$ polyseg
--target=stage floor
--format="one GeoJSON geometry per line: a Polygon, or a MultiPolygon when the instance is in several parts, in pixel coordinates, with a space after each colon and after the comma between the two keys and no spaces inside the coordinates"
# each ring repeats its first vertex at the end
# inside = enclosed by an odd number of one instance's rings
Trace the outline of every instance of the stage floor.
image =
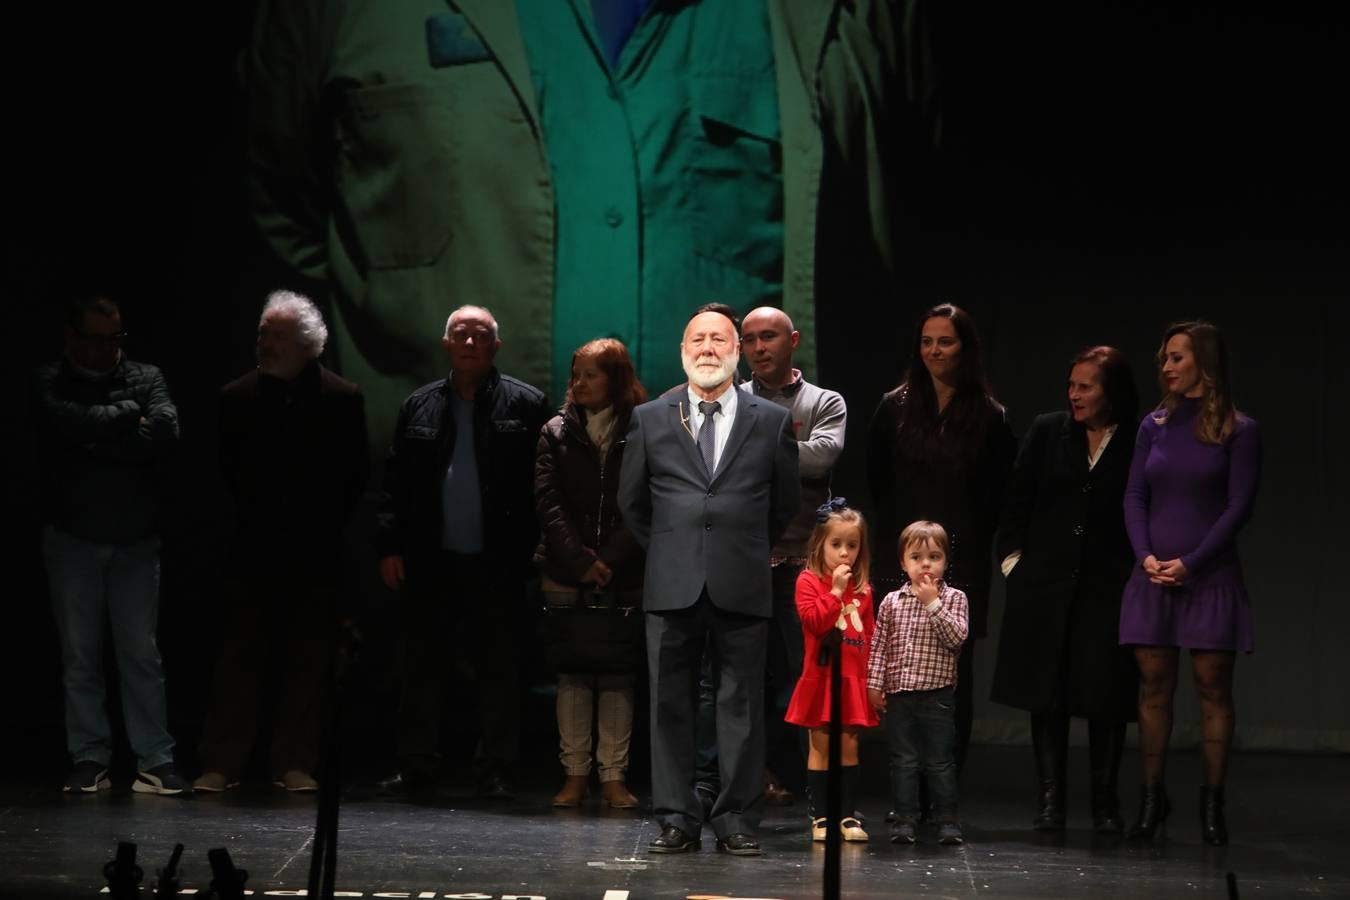
{"type": "MultiPolygon", "coordinates": [[[[1030,832],[1034,780],[1027,748],[975,747],[968,766],[962,795],[967,844],[958,848],[938,847],[929,833],[915,846],[894,846],[887,839],[884,761],[873,751],[861,806],[873,841],[843,847],[843,896],[850,898],[939,897],[1039,898],[1098,897],[1227,897],[1226,873],[1234,871],[1240,897],[1350,897],[1350,758],[1239,753],[1229,778],[1231,847],[1215,849],[1200,844],[1197,824],[1198,761],[1192,753],[1174,753],[1169,776],[1175,806],[1167,837],[1143,844],[1093,836],[1087,828],[1086,750],[1074,750],[1069,831],[1047,838],[1030,832]]],[[[786,899],[820,897],[824,847],[810,843],[804,805],[768,810],[761,835],[765,855],[759,858],[732,858],[716,852],[710,830],[701,851],[679,856],[649,857],[645,846],[660,830],[645,810],[600,810],[593,796],[582,811],[553,811],[547,804],[559,780],[552,768],[539,766],[524,777],[515,801],[489,806],[450,785],[436,802],[408,803],[376,798],[370,780],[355,780],[343,796],[336,886],[344,897],[582,898],[632,900],[700,895],[786,899]]],[[[67,797],[58,790],[62,772],[6,780],[0,786],[0,892],[7,897],[97,897],[105,884],[101,871],[121,840],[137,843],[147,896],[175,841],[185,844],[183,887],[202,895],[210,882],[207,849],[223,846],[248,874],[252,896],[304,896],[317,805],[313,796],[291,796],[262,784],[221,795],[180,800],[132,794],[124,779],[98,796],[67,797]]],[[[1123,770],[1131,784],[1138,760],[1128,753],[1123,770]]],[[[1134,815],[1134,788],[1122,791],[1128,816],[1134,815]]]]}

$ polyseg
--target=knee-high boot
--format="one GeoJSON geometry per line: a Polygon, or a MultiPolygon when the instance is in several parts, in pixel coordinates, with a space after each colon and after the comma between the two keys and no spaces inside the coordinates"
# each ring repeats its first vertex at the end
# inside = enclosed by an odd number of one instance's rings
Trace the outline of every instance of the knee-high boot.
{"type": "Polygon", "coordinates": [[[1091,779],[1091,803],[1093,830],[1098,833],[1108,834],[1119,833],[1125,829],[1120,810],[1118,790],[1118,773],[1123,751],[1126,727],[1124,722],[1096,718],[1089,720],[1089,748],[1091,779]]]}
{"type": "Polygon", "coordinates": [[[1031,728],[1040,792],[1040,809],[1032,824],[1036,831],[1058,831],[1064,829],[1066,819],[1065,808],[1068,723],[1068,715],[1056,710],[1044,713],[1032,713],[1031,728]]]}

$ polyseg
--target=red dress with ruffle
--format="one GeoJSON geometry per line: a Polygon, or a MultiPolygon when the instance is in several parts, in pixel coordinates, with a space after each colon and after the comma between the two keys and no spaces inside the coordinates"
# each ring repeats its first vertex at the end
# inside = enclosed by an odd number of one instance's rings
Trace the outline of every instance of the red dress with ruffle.
{"type": "Polygon", "coordinates": [[[818,663],[821,640],[830,631],[836,629],[844,604],[859,601],[856,624],[851,616],[846,616],[841,645],[841,691],[842,723],[849,726],[872,727],[879,724],[879,718],[868,702],[866,685],[868,652],[875,625],[870,585],[860,593],[847,590],[842,599],[834,597],[831,591],[832,582],[807,569],[800,574],[796,583],[795,600],[804,635],[805,653],[802,673],[791,698],[785,717],[786,722],[810,728],[822,728],[831,721],[829,686],[830,668],[818,663]]]}

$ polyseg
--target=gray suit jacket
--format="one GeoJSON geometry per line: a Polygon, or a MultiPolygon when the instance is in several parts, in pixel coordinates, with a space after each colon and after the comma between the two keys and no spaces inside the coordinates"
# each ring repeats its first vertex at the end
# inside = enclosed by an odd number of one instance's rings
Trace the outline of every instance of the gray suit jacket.
{"type": "Polygon", "coordinates": [[[690,410],[685,390],[639,406],[632,416],[620,475],[619,508],[626,523],[647,552],[643,606],[649,611],[679,610],[696,604],[706,585],[710,601],[722,610],[766,617],[772,615],[770,549],[796,513],[799,494],[797,447],[788,412],[771,401],[741,393],[732,429],[713,477],[707,475],[685,418],[690,410]]]}

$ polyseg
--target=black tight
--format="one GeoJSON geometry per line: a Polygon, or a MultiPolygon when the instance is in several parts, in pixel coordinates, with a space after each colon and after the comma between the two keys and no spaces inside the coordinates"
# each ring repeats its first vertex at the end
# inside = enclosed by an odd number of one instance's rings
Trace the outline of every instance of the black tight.
{"type": "MultiPolygon", "coordinates": [[[[1179,652],[1178,648],[1141,646],[1135,649],[1140,676],[1139,717],[1139,740],[1144,784],[1158,783],[1163,780],[1167,748],[1173,724],[1173,702],[1178,676],[1179,652]]],[[[1234,729],[1235,717],[1232,693],[1235,653],[1230,651],[1191,650],[1192,675],[1196,685],[1202,716],[1202,750],[1206,784],[1223,785],[1234,729]]]]}

